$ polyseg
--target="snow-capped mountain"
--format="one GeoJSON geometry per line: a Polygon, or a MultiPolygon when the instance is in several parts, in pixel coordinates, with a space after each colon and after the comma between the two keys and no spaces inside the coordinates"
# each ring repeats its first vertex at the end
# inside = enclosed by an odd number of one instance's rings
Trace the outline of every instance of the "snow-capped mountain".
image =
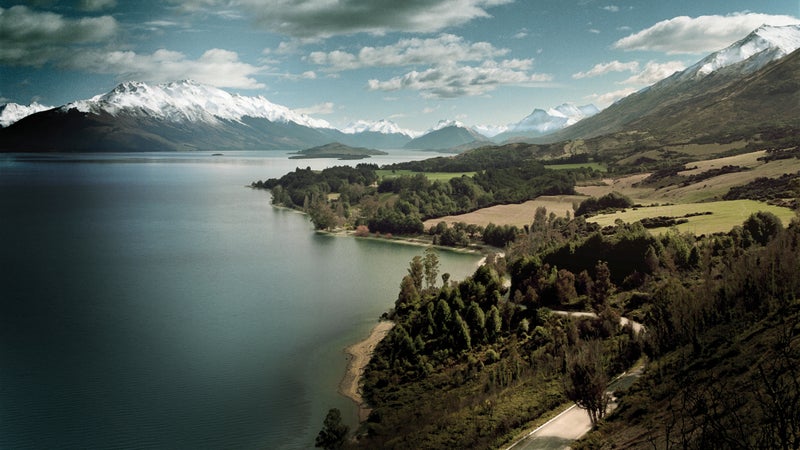
{"type": "Polygon", "coordinates": [[[418,136],[420,133],[410,130],[404,129],[392,121],[381,119],[382,120],[374,121],[359,120],[350,124],[339,130],[346,134],[356,134],[368,132],[387,134],[400,134],[408,136],[412,138],[418,136]]]}
{"type": "Polygon", "coordinates": [[[585,118],[590,117],[598,113],[599,109],[592,104],[580,106],[570,103],[564,103],[548,110],[538,109],[534,109],[532,113],[517,123],[508,125],[506,131],[495,136],[492,140],[499,141],[529,137],[542,136],[562,129],[572,125],[585,118]]]}
{"type": "Polygon", "coordinates": [[[796,25],[778,26],[763,25],[741,40],[722,50],[712,53],[684,71],[678,79],[700,78],[727,67],[747,61],[747,64],[737,67],[737,71],[742,74],[754,72],[768,63],[786,56],[800,47],[800,24],[796,25]]]}
{"type": "Polygon", "coordinates": [[[175,122],[204,122],[216,124],[221,120],[241,122],[244,117],[267,119],[271,122],[286,123],[290,122],[312,128],[333,128],[328,122],[298,113],[286,107],[272,103],[262,97],[248,97],[237,94],[232,94],[217,88],[200,84],[190,79],[176,82],[152,86],[145,83],[132,81],[120,84],[110,92],[90,99],[73,102],[62,107],[65,111],[73,108],[85,113],[99,114],[104,112],[114,116],[123,115],[153,118],[175,122]]]}
{"type": "MultiPolygon", "coordinates": [[[[766,26],[760,27],[725,49],[709,54],[690,67],[622,99],[595,115],[564,129],[534,140],[541,143],[593,137],[614,133],[623,130],[643,130],[647,122],[663,130],[666,122],[670,120],[679,120],[680,116],[675,113],[679,106],[705,96],[712,96],[717,92],[744,81],[748,76],[758,73],[774,62],[782,60],[795,53],[800,46],[800,25],[766,26]]],[[[736,114],[721,114],[706,119],[703,130],[695,130],[704,134],[715,132],[715,127],[732,129],[734,120],[743,122],[741,126],[751,128],[764,121],[770,122],[768,109],[776,109],[763,105],[762,111],[741,111],[736,114]]],[[[683,131],[694,130],[695,126],[687,126],[683,131]]],[[[710,109],[712,105],[704,105],[703,108],[710,109]]],[[[686,136],[691,139],[697,136],[686,136]]]]}
{"type": "Polygon", "coordinates": [[[11,103],[0,105],[0,127],[7,127],[16,122],[32,114],[42,111],[48,110],[54,108],[51,106],[46,106],[35,102],[29,105],[22,105],[15,103],[11,103]]]}

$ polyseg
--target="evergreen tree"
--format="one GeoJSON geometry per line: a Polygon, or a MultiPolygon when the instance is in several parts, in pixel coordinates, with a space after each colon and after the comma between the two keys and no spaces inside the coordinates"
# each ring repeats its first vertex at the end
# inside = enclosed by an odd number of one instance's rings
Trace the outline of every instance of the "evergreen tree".
{"type": "Polygon", "coordinates": [[[328,450],[332,450],[341,448],[345,441],[349,428],[348,426],[342,423],[341,412],[337,407],[329,410],[324,420],[323,427],[315,439],[315,447],[319,447],[328,450]]]}

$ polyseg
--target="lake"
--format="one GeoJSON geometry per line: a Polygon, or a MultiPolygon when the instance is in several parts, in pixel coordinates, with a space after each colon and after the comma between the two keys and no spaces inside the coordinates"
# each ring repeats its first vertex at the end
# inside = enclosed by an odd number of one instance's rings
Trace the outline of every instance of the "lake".
{"type": "MultiPolygon", "coordinates": [[[[355,425],[356,405],[336,392],[347,365],[343,348],[364,338],[381,313],[392,307],[410,259],[423,253],[422,247],[316,233],[303,214],[270,206],[269,192],[245,188],[251,181],[279,176],[299,166],[316,168],[353,163],[328,160],[289,161],[283,152],[239,152],[213,157],[207,154],[0,155],[0,448],[311,448],[328,408],[339,407],[349,423],[355,425]]],[[[439,251],[443,270],[460,280],[475,270],[480,256],[439,251]]],[[[378,164],[429,157],[427,153],[400,151],[365,161],[378,164]]]]}

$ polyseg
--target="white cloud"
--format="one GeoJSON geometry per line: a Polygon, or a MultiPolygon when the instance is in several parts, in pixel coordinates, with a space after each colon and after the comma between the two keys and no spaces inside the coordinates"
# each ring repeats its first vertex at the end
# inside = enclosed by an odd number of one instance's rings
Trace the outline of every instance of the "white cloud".
{"type": "Polygon", "coordinates": [[[603,94],[593,94],[586,97],[587,100],[595,104],[598,108],[602,109],[623,98],[639,90],[635,88],[625,88],[623,89],[603,94]]]}
{"type": "Polygon", "coordinates": [[[588,31],[593,34],[599,34],[602,32],[598,29],[592,28],[591,27],[588,31]]]}
{"type": "Polygon", "coordinates": [[[311,63],[328,66],[328,70],[335,71],[350,70],[371,67],[382,67],[438,64],[443,61],[453,62],[470,61],[482,61],[504,55],[508,53],[508,49],[499,49],[487,42],[469,43],[461,37],[450,34],[443,34],[437,37],[425,39],[414,38],[401,40],[394,44],[381,47],[364,47],[356,54],[338,50],[330,52],[313,52],[307,58],[311,63]]]}
{"type": "Polygon", "coordinates": [[[759,14],[759,13],[744,12],[723,16],[717,15],[701,16],[694,18],[686,16],[681,16],[659,22],[648,28],[616,41],[612,47],[629,51],[633,50],[654,51],[664,52],[668,54],[702,54],[721,49],[744,37],[749,33],[763,24],[775,25],[777,26],[800,23],[800,19],[791,16],[759,14]]]}
{"type": "Polygon", "coordinates": [[[521,30],[516,33],[513,37],[515,39],[522,39],[526,38],[529,34],[529,30],[526,28],[522,28],[521,30]]]}
{"type": "Polygon", "coordinates": [[[78,8],[85,11],[99,11],[105,9],[110,9],[116,7],[117,3],[117,0],[80,0],[78,3],[78,8]]]}
{"type": "Polygon", "coordinates": [[[313,115],[323,115],[332,114],[334,111],[334,103],[330,102],[323,102],[325,103],[318,104],[305,108],[301,108],[295,109],[295,111],[302,114],[313,115]]]}
{"type": "Polygon", "coordinates": [[[616,60],[610,62],[597,64],[589,70],[585,72],[579,72],[572,75],[572,79],[578,79],[589,78],[604,75],[613,72],[623,72],[628,71],[633,73],[639,69],[639,63],[635,61],[627,62],[624,63],[616,60]]]}
{"type": "Polygon", "coordinates": [[[641,72],[634,75],[622,82],[621,84],[641,85],[645,86],[650,85],[670,76],[675,72],[684,70],[687,67],[680,61],[672,61],[661,63],[650,61],[645,66],[641,72]]]}
{"type": "Polygon", "coordinates": [[[209,49],[196,59],[189,59],[184,53],[162,49],[149,54],[140,54],[130,51],[113,51],[107,52],[99,51],[85,52],[63,63],[65,67],[96,73],[113,74],[120,78],[154,82],[166,82],[181,79],[193,79],[199,82],[219,87],[250,89],[266,87],[254,79],[253,76],[264,71],[265,67],[256,67],[238,60],[238,53],[222,49],[209,49]]]}
{"type": "Polygon", "coordinates": [[[520,70],[521,67],[529,68],[532,61],[528,60],[511,60],[498,63],[494,61],[487,61],[479,66],[463,66],[455,64],[446,64],[430,68],[420,72],[415,70],[407,73],[403,76],[395,77],[385,81],[374,79],[369,80],[368,85],[369,90],[393,91],[402,90],[415,90],[420,92],[423,97],[432,98],[453,98],[457,97],[483,95],[502,85],[538,85],[551,81],[553,76],[545,74],[530,74],[525,70],[520,70]]]}
{"type": "Polygon", "coordinates": [[[0,8],[0,64],[15,66],[39,66],[62,58],[70,52],[69,47],[76,44],[83,45],[101,43],[115,36],[120,28],[117,22],[112,16],[74,18],[67,18],[55,13],[34,11],[25,6],[14,6],[7,9],[0,8]]]}
{"type": "Polygon", "coordinates": [[[319,38],[360,33],[385,34],[391,32],[418,32],[429,33],[464,24],[473,20],[491,17],[487,10],[492,7],[513,2],[513,0],[439,0],[417,1],[375,0],[306,0],[299,2],[288,0],[171,0],[187,11],[203,11],[211,13],[216,9],[233,6],[244,10],[247,16],[252,17],[256,24],[270,31],[290,36],[304,38],[314,37],[319,38]]]}
{"type": "Polygon", "coordinates": [[[611,12],[619,12],[620,8],[618,6],[614,5],[610,5],[602,7],[603,10],[611,12]]]}

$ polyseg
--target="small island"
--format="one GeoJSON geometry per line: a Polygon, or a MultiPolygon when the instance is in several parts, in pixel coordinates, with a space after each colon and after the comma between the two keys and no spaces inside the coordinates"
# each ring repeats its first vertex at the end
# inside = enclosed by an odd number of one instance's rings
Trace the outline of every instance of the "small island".
{"type": "Polygon", "coordinates": [[[290,159],[330,158],[335,158],[341,160],[354,160],[368,158],[374,155],[387,155],[388,153],[383,151],[359,147],[352,147],[336,142],[303,150],[296,152],[290,159]]]}

